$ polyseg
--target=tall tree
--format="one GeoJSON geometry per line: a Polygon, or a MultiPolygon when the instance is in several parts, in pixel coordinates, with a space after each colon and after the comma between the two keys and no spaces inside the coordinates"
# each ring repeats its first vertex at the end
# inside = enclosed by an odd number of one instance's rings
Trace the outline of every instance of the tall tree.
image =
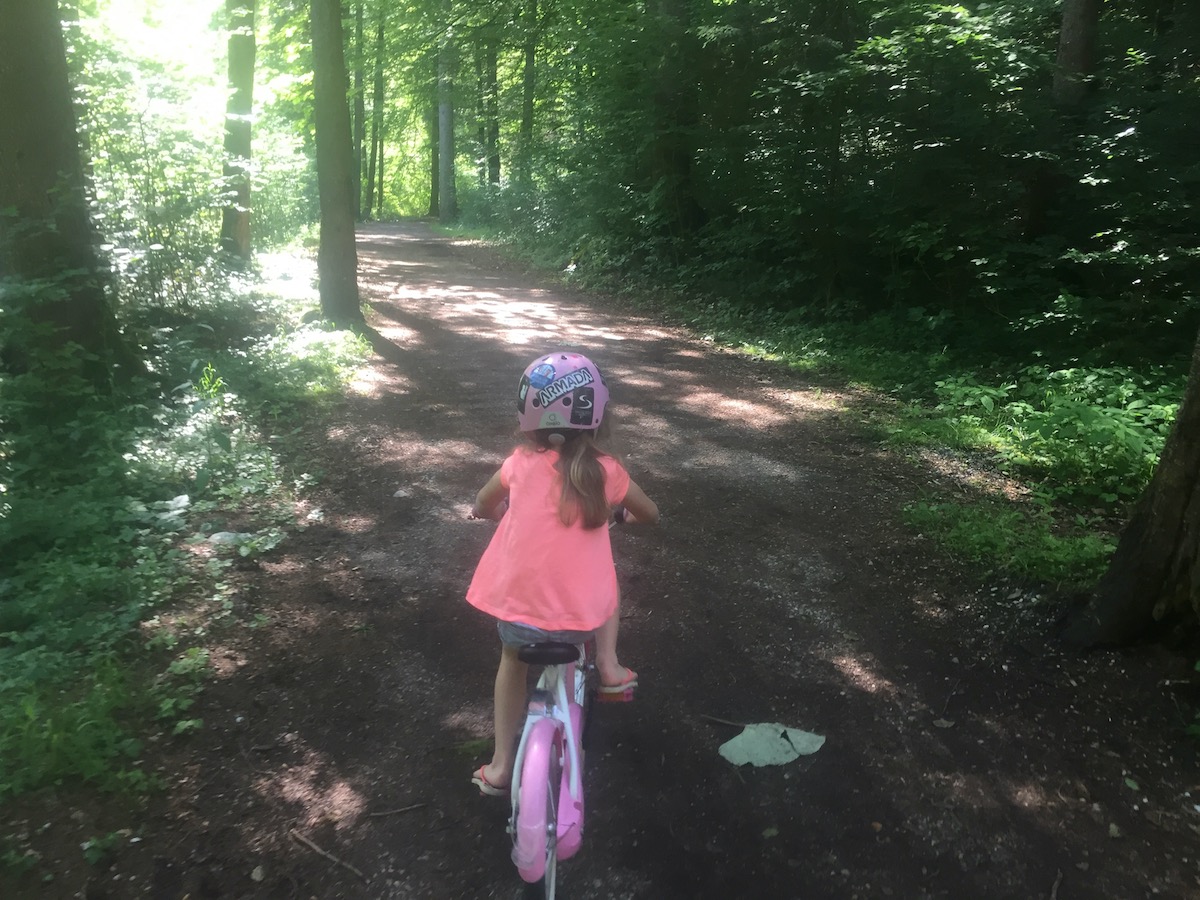
{"type": "Polygon", "coordinates": [[[130,374],[138,365],[122,341],[105,294],[104,267],[98,263],[89,211],[61,24],[56,0],[0,0],[0,152],[0,278],[13,278],[38,285],[35,301],[23,306],[29,321],[44,327],[43,339],[35,345],[3,347],[7,366],[21,368],[36,364],[38,350],[76,346],[83,349],[84,371],[96,384],[108,379],[110,366],[119,366],[117,374],[130,374]]]}
{"type": "Polygon", "coordinates": [[[368,164],[365,207],[365,214],[371,215],[375,198],[377,171],[379,183],[379,207],[381,216],[383,207],[382,188],[382,153],[385,89],[384,70],[385,34],[386,16],[384,11],[380,8],[375,41],[374,58],[371,140],[371,146],[368,164]]]}
{"type": "Polygon", "coordinates": [[[320,240],[318,254],[319,293],[322,311],[326,318],[340,325],[360,325],[363,321],[358,290],[354,219],[354,176],[351,126],[348,102],[348,82],[343,49],[342,13],[340,0],[312,0],[311,11],[315,136],[320,215],[320,240]]]}
{"type": "Polygon", "coordinates": [[[1200,614],[1200,337],[1194,351],[1184,399],[1168,437],[1153,478],[1137,504],[1109,566],[1087,606],[1073,615],[1063,634],[1068,641],[1084,646],[1127,645],[1139,639],[1156,623],[1186,622],[1193,629],[1200,614]]]}
{"type": "Polygon", "coordinates": [[[481,113],[480,131],[481,141],[481,151],[485,162],[487,183],[498,185],[501,179],[501,161],[499,145],[500,124],[499,107],[498,54],[498,40],[489,28],[482,41],[480,73],[481,113]]]}
{"type": "Polygon", "coordinates": [[[255,26],[255,0],[226,0],[226,12],[229,24],[227,77],[229,92],[226,111],[224,149],[225,154],[224,171],[229,201],[222,212],[221,248],[237,260],[248,261],[251,255],[251,192],[250,163],[252,144],[252,121],[253,89],[256,51],[255,26]]]}
{"type": "Polygon", "coordinates": [[[355,171],[355,219],[362,222],[364,215],[362,203],[362,179],[364,163],[363,147],[365,139],[365,62],[366,56],[364,46],[364,0],[356,0],[355,6],[354,79],[353,152],[355,171]]]}
{"type": "Polygon", "coordinates": [[[430,162],[429,166],[430,182],[428,213],[429,218],[439,218],[440,186],[440,176],[441,172],[439,146],[439,112],[436,96],[432,96],[427,105],[426,120],[426,129],[430,151],[430,162]]]}
{"type": "Polygon", "coordinates": [[[540,34],[538,19],[538,0],[525,0],[521,15],[523,26],[523,50],[522,103],[515,164],[517,182],[524,186],[530,185],[532,180],[535,101],[537,82],[537,51],[540,34]]]}
{"type": "Polygon", "coordinates": [[[1090,78],[1094,72],[1096,58],[1097,32],[1101,0],[1064,0],[1053,88],[1054,100],[1059,107],[1070,108],[1078,106],[1087,96],[1090,78]]]}
{"type": "Polygon", "coordinates": [[[455,178],[455,97],[454,84],[456,60],[455,36],[453,25],[453,0],[445,0],[445,23],[438,51],[438,112],[439,134],[438,148],[439,158],[439,186],[438,209],[439,219],[444,222],[453,221],[457,216],[457,204],[455,178]]]}

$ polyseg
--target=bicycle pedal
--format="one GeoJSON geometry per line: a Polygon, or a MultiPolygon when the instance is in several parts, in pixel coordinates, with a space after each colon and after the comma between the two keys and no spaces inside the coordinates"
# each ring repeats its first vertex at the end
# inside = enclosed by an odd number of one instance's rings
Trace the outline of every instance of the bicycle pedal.
{"type": "Polygon", "coordinates": [[[629,687],[622,691],[610,692],[600,691],[596,693],[596,698],[598,702],[609,703],[616,703],[633,702],[636,687],[629,687]]]}

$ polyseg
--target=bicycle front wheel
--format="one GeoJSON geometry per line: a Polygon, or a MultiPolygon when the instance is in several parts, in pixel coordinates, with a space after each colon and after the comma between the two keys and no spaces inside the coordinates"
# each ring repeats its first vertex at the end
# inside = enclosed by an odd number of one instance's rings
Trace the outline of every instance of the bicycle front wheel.
{"type": "Polygon", "coordinates": [[[552,899],[555,894],[557,859],[557,811],[562,774],[562,760],[564,741],[562,724],[547,717],[534,724],[527,740],[520,781],[517,811],[514,824],[512,858],[523,880],[539,891],[535,896],[552,899]]]}

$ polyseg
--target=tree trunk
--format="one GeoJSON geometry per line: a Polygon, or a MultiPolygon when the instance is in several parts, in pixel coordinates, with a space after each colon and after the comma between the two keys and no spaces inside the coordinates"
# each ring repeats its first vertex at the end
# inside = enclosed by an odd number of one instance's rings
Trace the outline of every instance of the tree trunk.
{"type": "Polygon", "coordinates": [[[475,44],[474,60],[476,73],[476,103],[475,107],[476,149],[475,153],[478,178],[478,182],[481,188],[487,184],[486,144],[487,140],[486,118],[485,114],[486,102],[486,91],[484,73],[484,53],[482,39],[475,44]]]}
{"type": "Polygon", "coordinates": [[[1087,96],[1090,86],[1090,76],[1094,73],[1099,13],[1101,0],[1064,0],[1059,42],[1053,86],[1053,99],[1060,108],[1070,109],[1078,107],[1087,96]]]}
{"type": "Polygon", "coordinates": [[[527,0],[522,15],[524,22],[524,64],[522,80],[522,112],[518,135],[516,159],[516,179],[519,185],[527,187],[532,183],[532,166],[536,79],[536,53],[539,35],[538,22],[538,0],[527,0]]]}
{"type": "Polygon", "coordinates": [[[320,213],[320,237],[318,255],[319,292],[322,311],[326,318],[339,325],[361,325],[363,321],[359,300],[354,222],[354,181],[351,124],[347,100],[348,82],[344,59],[341,8],[341,0],[312,0],[311,15],[315,134],[320,213]]]}
{"type": "Polygon", "coordinates": [[[452,2],[446,1],[446,27],[438,55],[438,111],[439,133],[439,221],[452,222],[457,216],[455,173],[454,92],[455,53],[453,32],[450,23],[452,19],[452,2]]]}
{"type": "MultiPolygon", "coordinates": [[[[380,163],[383,135],[384,81],[383,57],[385,42],[385,13],[381,10],[376,36],[375,49],[372,118],[371,152],[368,167],[366,206],[366,215],[371,216],[374,205],[377,166],[383,171],[380,163]]],[[[379,204],[382,209],[382,196],[379,204]]]]}
{"type": "Polygon", "coordinates": [[[0,0],[0,157],[0,277],[43,283],[31,298],[17,306],[15,289],[6,300],[10,315],[20,315],[50,330],[25,344],[3,347],[4,365],[14,371],[38,366],[42,351],[57,351],[75,344],[84,354],[75,358],[85,376],[99,386],[114,376],[122,380],[140,367],[121,339],[104,291],[106,268],[98,264],[85,189],[85,182],[58,7],[55,0],[0,0]]]}
{"type": "Polygon", "coordinates": [[[1155,624],[1183,623],[1194,629],[1200,609],[1200,341],[1198,337],[1184,398],[1153,477],[1137,504],[1107,570],[1087,606],[1069,618],[1063,636],[1068,642],[1087,647],[1126,645],[1139,639],[1155,624]]]}
{"type": "Polygon", "coordinates": [[[384,137],[381,126],[381,131],[380,140],[378,148],[376,194],[377,198],[376,219],[382,219],[384,215],[385,155],[385,148],[384,137]]]}
{"type": "Polygon", "coordinates": [[[362,221],[364,217],[362,201],[362,178],[364,162],[363,147],[365,139],[365,95],[364,78],[365,54],[363,45],[364,37],[364,17],[363,0],[357,0],[355,7],[355,46],[353,137],[353,151],[355,178],[355,220],[362,221]]]}
{"type": "Polygon", "coordinates": [[[438,104],[435,97],[428,103],[428,110],[426,118],[428,139],[430,148],[430,194],[428,215],[432,218],[439,218],[440,180],[439,126],[438,104]]]}
{"type": "Polygon", "coordinates": [[[228,81],[229,95],[225,120],[224,165],[225,188],[230,197],[222,215],[221,248],[232,257],[243,263],[248,262],[251,255],[251,195],[250,162],[252,143],[252,122],[253,88],[256,50],[255,29],[255,0],[225,0],[230,32],[228,42],[228,81]]]}
{"type": "Polygon", "coordinates": [[[499,185],[501,178],[501,160],[499,148],[500,119],[499,112],[498,51],[497,40],[490,36],[486,39],[484,51],[484,68],[485,90],[484,113],[486,133],[485,138],[485,150],[489,183],[499,185]]]}

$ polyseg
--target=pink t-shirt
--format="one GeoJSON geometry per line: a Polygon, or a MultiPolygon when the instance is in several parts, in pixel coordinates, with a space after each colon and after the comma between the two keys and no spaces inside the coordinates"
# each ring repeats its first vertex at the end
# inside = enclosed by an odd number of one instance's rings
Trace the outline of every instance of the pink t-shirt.
{"type": "MultiPolygon", "coordinates": [[[[613,614],[619,598],[608,528],[585,529],[580,520],[566,527],[559,516],[561,477],[555,467],[559,454],[552,450],[540,452],[524,447],[516,449],[501,466],[501,483],[509,489],[509,507],[479,563],[467,593],[469,604],[504,621],[519,622],[550,631],[564,630],[587,631],[596,629],[613,614]]],[[[627,471],[612,457],[599,458],[605,474],[605,493],[610,506],[621,503],[631,483],[627,471]]]]}

